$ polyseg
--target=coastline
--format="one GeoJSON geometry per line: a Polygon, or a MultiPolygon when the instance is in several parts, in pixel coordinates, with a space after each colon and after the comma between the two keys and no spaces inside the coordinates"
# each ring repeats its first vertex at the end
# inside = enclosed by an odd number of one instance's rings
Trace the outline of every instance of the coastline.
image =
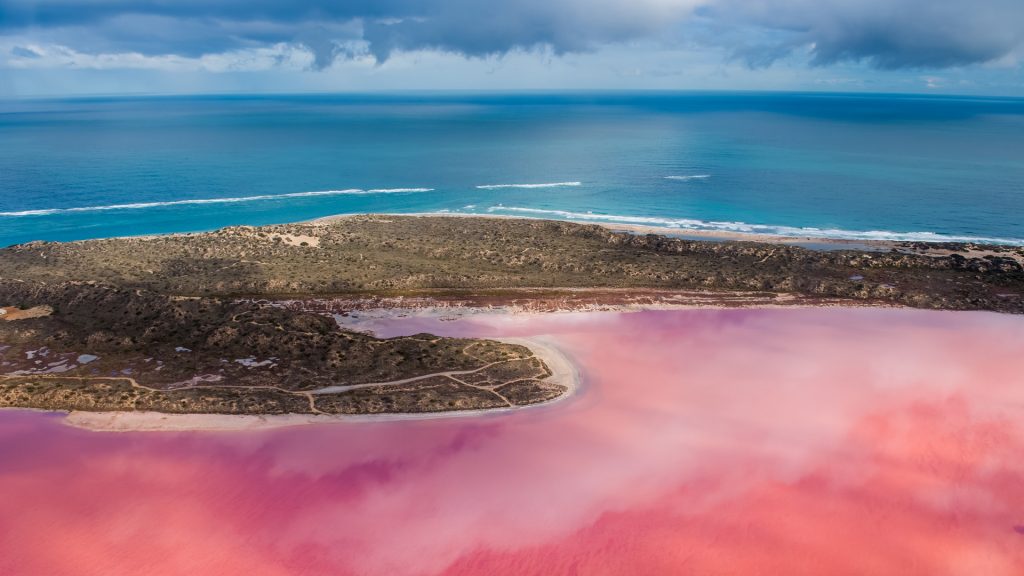
{"type": "Polygon", "coordinates": [[[434,211],[436,212],[339,214],[326,216],[302,222],[308,224],[329,224],[335,221],[372,215],[379,216],[478,218],[509,220],[530,220],[568,222],[584,225],[594,225],[614,231],[638,234],[652,234],[708,241],[742,241],[787,244],[813,244],[849,246],[853,249],[866,246],[878,250],[886,250],[896,246],[900,242],[888,240],[867,240],[821,237],[806,237],[725,231],[721,230],[693,230],[675,229],[661,226],[593,221],[574,219],[560,219],[521,215],[463,213],[434,211]]]}
{"type": "Polygon", "coordinates": [[[324,298],[281,301],[282,305],[306,311],[330,314],[344,330],[373,333],[373,325],[378,322],[438,316],[444,322],[477,315],[498,314],[518,315],[574,313],[624,313],[665,310],[788,309],[835,308],[911,308],[897,304],[879,301],[805,297],[791,294],[774,295],[752,292],[731,293],[640,289],[575,288],[571,289],[522,288],[505,290],[497,294],[482,294],[477,290],[461,294],[450,291],[421,292],[414,295],[324,298]]]}
{"type": "Polygon", "coordinates": [[[909,240],[864,239],[822,236],[799,236],[718,230],[685,229],[651,225],[607,222],[568,218],[564,219],[539,216],[428,211],[403,213],[393,212],[367,212],[334,214],[311,219],[256,225],[240,224],[205,230],[113,236],[98,238],[71,240],[64,243],[73,244],[112,239],[146,241],[172,237],[186,237],[204,234],[226,228],[250,228],[270,226],[305,225],[326,225],[336,221],[372,216],[477,218],[503,220],[549,221],[598,226],[611,231],[641,235],[651,234],[686,240],[713,242],[752,242],[800,247],[816,251],[851,250],[874,252],[896,251],[934,256],[946,256],[956,252],[971,257],[995,255],[1013,258],[1024,265],[1024,244],[1020,245],[986,241],[966,241],[953,239],[909,240]],[[958,251],[950,249],[950,245],[969,246],[969,249],[958,251]]]}
{"type": "Polygon", "coordinates": [[[247,415],[215,414],[180,414],[138,411],[124,412],[99,412],[71,411],[61,420],[65,425],[97,432],[141,432],[246,431],[315,424],[361,423],[477,417],[509,413],[550,406],[560,403],[575,395],[582,383],[579,369],[562,351],[546,340],[537,338],[489,338],[502,342],[527,346],[553,373],[545,382],[566,386],[567,390],[557,397],[547,401],[524,406],[475,410],[460,410],[436,412],[335,415],[317,414],[247,415]]]}
{"type": "MultiPolygon", "coordinates": [[[[1007,247],[941,244],[929,248],[957,253],[945,258],[922,257],[920,245],[878,240],[877,249],[889,248],[894,254],[864,254],[858,251],[818,254],[794,248],[748,244],[705,244],[665,238],[666,231],[655,226],[588,223],[520,216],[429,213],[335,215],[296,225],[229,228],[188,241],[145,244],[163,236],[142,237],[139,242],[113,242],[83,246],[42,246],[10,251],[10,301],[52,305],[82,327],[79,348],[91,350],[85,337],[101,327],[116,334],[129,329],[115,311],[136,306],[155,311],[177,311],[160,325],[159,337],[181,331],[182,318],[196,318],[205,331],[224,325],[262,339],[266,326],[288,326],[293,316],[313,326],[336,323],[349,332],[372,331],[375,321],[432,316],[442,321],[486,313],[586,312],[700,308],[851,307],[898,307],[990,310],[1020,313],[1018,284],[1022,268],[1005,258],[964,260],[962,253],[1007,247]],[[96,287],[85,280],[141,269],[150,274],[125,277],[150,288],[148,292],[129,291],[118,285],[96,287]],[[64,304],[83,301],[79,294],[105,298],[113,315],[87,307],[65,309],[64,304]],[[189,261],[198,247],[204,251],[191,274],[179,274],[181,253],[189,261]],[[226,263],[255,266],[231,276],[222,275],[226,263]],[[51,283],[54,263],[63,263],[65,283],[51,283]],[[213,287],[219,291],[205,299],[197,295],[213,287]],[[192,277],[200,281],[174,284],[175,279],[192,277]]],[[[84,404],[58,401],[36,405],[58,409],[84,406],[116,411],[67,413],[67,424],[94,430],[246,430],[326,422],[424,419],[475,416],[552,403],[574,394],[579,373],[559,354],[534,341],[523,342],[536,356],[552,363],[552,382],[569,382],[568,391],[557,388],[515,403],[498,394],[502,402],[395,405],[389,396],[385,405],[319,411],[310,396],[308,408],[272,396],[255,409],[238,410],[229,394],[191,401],[192,390],[179,406],[133,401],[84,404]]],[[[800,239],[705,231],[705,235],[742,241],[767,239],[789,245],[800,239]]],[[[275,388],[283,374],[233,376],[259,382],[254,388],[275,388]]],[[[224,346],[221,363],[253,352],[224,346]]],[[[338,376],[318,365],[326,391],[338,376]]],[[[432,358],[421,338],[412,358],[432,358]]],[[[260,364],[277,360],[278,349],[293,355],[294,347],[277,347],[260,364]]],[[[832,245],[849,247],[861,241],[828,239],[832,245]]],[[[430,367],[433,376],[455,361],[430,367]]],[[[174,353],[205,345],[201,339],[174,353]]],[[[359,357],[381,361],[377,351],[359,357]]],[[[1014,249],[1013,258],[1024,257],[1024,249],[1014,249]]],[[[136,333],[153,328],[138,322],[136,333]]],[[[85,394],[104,394],[90,387],[85,394]]],[[[386,383],[405,384],[396,377],[386,383]]]]}
{"type": "Polygon", "coordinates": [[[958,240],[922,240],[918,241],[846,238],[838,237],[798,236],[717,230],[693,230],[641,224],[632,224],[573,219],[560,219],[521,215],[436,212],[336,214],[294,223],[297,224],[325,225],[339,220],[371,216],[479,218],[506,220],[522,220],[566,222],[582,225],[594,225],[611,231],[642,235],[651,234],[687,240],[714,242],[752,242],[793,246],[822,251],[837,250],[853,250],[875,252],[897,251],[935,256],[945,256],[955,252],[949,249],[950,245],[970,246],[972,248],[959,252],[969,257],[983,257],[987,255],[1009,256],[1024,265],[1024,246],[991,242],[966,242],[958,240]]]}

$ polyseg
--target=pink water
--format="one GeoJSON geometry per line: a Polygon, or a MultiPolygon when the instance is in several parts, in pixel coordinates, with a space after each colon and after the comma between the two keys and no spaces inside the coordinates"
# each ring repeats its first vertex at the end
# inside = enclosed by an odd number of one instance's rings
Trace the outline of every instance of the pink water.
{"type": "Polygon", "coordinates": [[[541,574],[814,574],[1024,575],[1024,318],[987,314],[876,310],[813,309],[650,312],[503,317],[482,315],[453,323],[426,319],[378,325],[382,331],[518,336],[545,335],[581,365],[585,386],[575,398],[547,407],[479,418],[307,426],[254,432],[206,433],[94,433],[63,426],[58,415],[0,411],[0,575],[541,574]]]}

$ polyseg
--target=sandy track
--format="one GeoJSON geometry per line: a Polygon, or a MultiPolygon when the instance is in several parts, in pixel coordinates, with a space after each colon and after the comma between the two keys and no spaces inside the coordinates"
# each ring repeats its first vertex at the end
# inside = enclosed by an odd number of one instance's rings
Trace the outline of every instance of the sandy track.
{"type": "Polygon", "coordinates": [[[545,339],[533,338],[490,338],[499,341],[526,346],[549,367],[553,374],[543,381],[566,386],[567,392],[554,399],[533,405],[491,409],[417,413],[372,414],[352,415],[322,415],[300,414],[274,415],[175,414],[137,411],[131,412],[93,412],[71,411],[63,422],[74,427],[97,431],[131,432],[136,431],[241,431],[313,424],[374,422],[404,420],[477,417],[529,409],[562,401],[571,396],[579,389],[580,375],[576,367],[560,350],[545,339]]]}

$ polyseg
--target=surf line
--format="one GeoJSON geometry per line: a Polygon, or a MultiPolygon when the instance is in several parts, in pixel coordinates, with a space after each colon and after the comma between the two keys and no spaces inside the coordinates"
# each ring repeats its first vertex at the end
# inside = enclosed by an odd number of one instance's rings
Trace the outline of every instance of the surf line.
{"type": "Polygon", "coordinates": [[[539,183],[509,184],[495,184],[479,185],[475,187],[478,189],[482,189],[486,190],[514,188],[527,189],[565,187],[571,187],[580,186],[583,184],[578,181],[569,181],[565,182],[539,183]]]}
{"type": "Polygon", "coordinates": [[[572,221],[653,226],[677,231],[682,230],[705,231],[744,234],[760,234],[791,238],[807,238],[896,241],[956,242],[976,242],[1024,246],[1024,239],[972,236],[939,233],[928,231],[917,231],[903,232],[883,230],[860,231],[832,228],[800,227],[740,222],[707,221],[687,218],[671,218],[648,216],[621,215],[498,205],[485,209],[487,213],[527,215],[535,217],[551,217],[572,221]]]}
{"type": "Polygon", "coordinates": [[[434,188],[377,188],[373,189],[349,189],[299,192],[271,195],[259,195],[240,197],[208,198],[150,202],[117,204],[66,208],[57,208],[17,211],[0,212],[0,216],[11,217],[48,215],[62,213],[141,209],[171,206],[232,203],[238,203],[308,197],[351,195],[395,194],[430,192],[434,188]]]}
{"type": "Polygon", "coordinates": [[[694,175],[671,175],[663,177],[668,180],[684,181],[699,180],[707,179],[712,176],[709,174],[698,174],[694,175]]]}

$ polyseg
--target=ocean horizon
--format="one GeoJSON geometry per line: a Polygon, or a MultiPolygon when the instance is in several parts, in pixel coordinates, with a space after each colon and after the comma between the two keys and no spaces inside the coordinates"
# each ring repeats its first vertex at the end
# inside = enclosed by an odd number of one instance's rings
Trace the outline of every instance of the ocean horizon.
{"type": "Polygon", "coordinates": [[[654,226],[673,232],[713,231],[821,238],[993,242],[1024,245],[1024,153],[1024,103],[1023,99],[876,94],[595,92],[591,93],[420,93],[375,95],[195,96],[9,100],[0,104],[0,246],[39,240],[67,241],[102,237],[203,231],[228,226],[293,222],[338,214],[431,212],[514,216],[654,226]]]}

